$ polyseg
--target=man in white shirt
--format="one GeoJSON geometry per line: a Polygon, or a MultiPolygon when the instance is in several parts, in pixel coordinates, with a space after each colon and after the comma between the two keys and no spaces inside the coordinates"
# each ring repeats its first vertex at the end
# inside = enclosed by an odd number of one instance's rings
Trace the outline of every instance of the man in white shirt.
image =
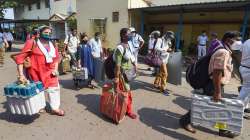
{"type": "Polygon", "coordinates": [[[242,57],[241,62],[240,71],[242,78],[243,82],[242,87],[240,91],[239,99],[243,101],[245,106],[245,113],[250,113],[250,109],[248,105],[250,100],[250,40],[249,38],[242,46],[242,57]]]}
{"type": "Polygon", "coordinates": [[[144,43],[144,41],[142,37],[136,32],[135,28],[131,27],[130,29],[131,33],[129,44],[129,45],[133,47],[133,52],[135,59],[135,64],[137,68],[138,60],[138,56],[139,50],[143,47],[144,43]]]}
{"type": "Polygon", "coordinates": [[[7,41],[9,46],[8,47],[6,50],[6,51],[10,52],[12,48],[12,44],[14,40],[12,33],[8,30],[7,31],[7,28],[3,34],[7,41]]]}
{"type": "Polygon", "coordinates": [[[92,55],[94,58],[101,58],[102,56],[103,51],[102,47],[101,38],[101,34],[98,32],[96,32],[95,35],[95,37],[90,40],[89,43],[91,47],[92,55]]]}
{"type": "Polygon", "coordinates": [[[89,42],[89,43],[91,47],[92,54],[94,63],[94,71],[95,81],[100,82],[104,80],[104,71],[102,59],[103,57],[103,52],[101,40],[101,34],[100,32],[96,32],[94,38],[92,38],[89,42]]]}
{"type": "Polygon", "coordinates": [[[197,39],[198,45],[198,59],[206,55],[206,51],[207,45],[206,47],[208,40],[208,38],[206,34],[206,31],[202,31],[202,34],[200,36],[199,35],[197,39]]]}
{"type": "Polygon", "coordinates": [[[69,34],[66,38],[64,42],[65,46],[64,51],[65,53],[67,49],[67,51],[71,57],[71,61],[70,64],[72,68],[73,64],[75,66],[77,66],[77,49],[79,45],[80,41],[77,35],[77,30],[75,29],[70,30],[72,31],[71,34],[69,34]]]}
{"type": "Polygon", "coordinates": [[[5,49],[5,45],[7,45],[8,44],[6,39],[2,32],[2,30],[0,27],[0,68],[3,67],[4,63],[4,57],[5,49]]]}

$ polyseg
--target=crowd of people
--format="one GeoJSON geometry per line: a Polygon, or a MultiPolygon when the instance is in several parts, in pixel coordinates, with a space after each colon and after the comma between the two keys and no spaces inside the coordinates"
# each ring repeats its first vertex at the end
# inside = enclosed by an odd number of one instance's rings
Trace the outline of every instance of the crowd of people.
{"type": "MultiPolygon", "coordinates": [[[[232,31],[226,32],[221,40],[218,39],[218,35],[216,33],[212,33],[209,47],[206,46],[209,40],[204,30],[197,40],[198,59],[202,59],[205,55],[212,55],[209,64],[209,70],[210,80],[208,84],[202,88],[203,92],[203,95],[212,96],[215,102],[221,99],[224,92],[224,86],[229,83],[233,69],[232,60],[236,61],[237,66],[235,67],[240,73],[242,85],[239,89],[240,93],[238,98],[244,102],[245,108],[245,113],[250,113],[248,106],[250,99],[250,47],[250,40],[248,40],[243,44],[241,41],[240,33],[236,31],[232,31]]],[[[18,66],[19,81],[25,81],[29,79],[33,81],[41,81],[46,89],[49,96],[49,103],[52,109],[52,114],[60,116],[64,116],[65,112],[60,107],[60,90],[58,78],[58,67],[60,60],[58,46],[54,43],[50,41],[52,29],[48,26],[44,26],[37,28],[35,36],[26,41],[25,46],[15,60],[18,66]],[[25,64],[28,60],[31,64],[28,68],[25,64]]],[[[70,34],[67,35],[64,42],[64,47],[62,51],[62,56],[69,54],[71,58],[70,67],[85,67],[88,71],[88,87],[94,90],[95,86],[93,82],[98,74],[104,77],[103,71],[100,67],[100,64],[105,58],[103,51],[101,36],[99,32],[95,33],[94,37],[90,39],[86,33],[80,33],[80,37],[78,37],[78,33],[76,29],[72,29],[70,34]]],[[[135,28],[122,28],[120,31],[120,41],[113,52],[112,55],[115,65],[113,82],[115,86],[118,86],[119,81],[123,81],[125,86],[125,90],[129,93],[128,97],[127,116],[133,119],[137,118],[136,114],[132,111],[132,90],[130,86],[130,82],[124,73],[128,70],[134,69],[135,74],[138,72],[138,53],[145,43],[142,37],[136,32],[135,28]]],[[[165,95],[170,95],[166,89],[168,73],[167,68],[169,56],[171,52],[175,51],[173,43],[175,36],[174,32],[170,31],[163,33],[159,31],[154,31],[149,35],[148,50],[149,54],[153,53],[158,56],[162,63],[157,67],[153,68],[156,73],[154,82],[152,82],[155,88],[165,95]]],[[[181,117],[180,124],[183,128],[190,132],[195,133],[195,129],[192,127],[190,117],[190,111],[181,117]]],[[[3,44],[9,44],[10,47],[13,40],[10,34],[2,34],[0,31],[0,67],[3,61],[2,52],[3,44]]],[[[231,132],[220,129],[219,135],[223,136],[232,137],[235,135],[231,132]]],[[[250,119],[246,114],[245,119],[250,119]]]]}

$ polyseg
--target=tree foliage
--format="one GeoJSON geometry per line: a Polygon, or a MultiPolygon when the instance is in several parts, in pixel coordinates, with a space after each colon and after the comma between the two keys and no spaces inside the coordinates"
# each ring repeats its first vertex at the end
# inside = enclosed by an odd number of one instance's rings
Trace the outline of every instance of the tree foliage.
{"type": "Polygon", "coordinates": [[[18,6],[18,5],[20,2],[20,0],[0,0],[0,18],[3,18],[4,16],[4,12],[6,8],[13,8],[17,6],[18,6]]]}

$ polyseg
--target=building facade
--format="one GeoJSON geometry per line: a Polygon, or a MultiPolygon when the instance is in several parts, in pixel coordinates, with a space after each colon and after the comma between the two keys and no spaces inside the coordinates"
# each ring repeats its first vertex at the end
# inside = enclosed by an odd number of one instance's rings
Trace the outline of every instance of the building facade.
{"type": "Polygon", "coordinates": [[[213,32],[219,33],[218,34],[221,39],[224,32],[230,30],[237,30],[243,32],[247,37],[248,25],[248,9],[250,1],[248,0],[194,0],[190,1],[184,0],[105,0],[105,2],[101,2],[96,0],[79,0],[77,3],[77,8],[78,30],[82,32],[86,32],[90,35],[93,35],[96,30],[104,33],[104,42],[106,42],[106,47],[114,47],[119,41],[119,30],[123,27],[135,27],[137,30],[146,40],[151,31],[156,30],[163,32],[170,30],[175,31],[177,39],[176,41],[178,48],[189,47],[195,47],[197,42],[196,41],[197,37],[203,30],[207,31],[208,35],[213,32]]]}
{"type": "Polygon", "coordinates": [[[121,28],[126,27],[130,27],[131,23],[130,17],[128,9],[131,8],[135,8],[146,7],[148,6],[146,2],[142,0],[107,0],[103,1],[95,0],[78,0],[77,3],[77,21],[78,31],[82,32],[86,32],[88,35],[93,36],[95,32],[101,32],[103,36],[104,46],[105,47],[107,47],[114,48],[119,41],[119,32],[121,28]]]}
{"type": "Polygon", "coordinates": [[[50,24],[53,28],[53,37],[56,38],[63,38],[68,34],[68,30],[67,21],[68,17],[73,15],[76,11],[76,0],[26,0],[22,5],[14,9],[14,16],[15,21],[23,23],[25,22],[25,24],[19,24],[19,27],[17,23],[17,28],[25,28],[25,26],[29,25],[30,24],[50,24]]]}

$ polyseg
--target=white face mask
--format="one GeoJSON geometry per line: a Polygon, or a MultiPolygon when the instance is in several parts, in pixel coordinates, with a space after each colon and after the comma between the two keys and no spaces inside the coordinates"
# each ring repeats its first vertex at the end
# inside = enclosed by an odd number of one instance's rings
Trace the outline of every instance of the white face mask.
{"type": "Polygon", "coordinates": [[[234,50],[241,50],[242,44],[242,42],[240,41],[236,41],[231,45],[231,49],[234,50]]]}

